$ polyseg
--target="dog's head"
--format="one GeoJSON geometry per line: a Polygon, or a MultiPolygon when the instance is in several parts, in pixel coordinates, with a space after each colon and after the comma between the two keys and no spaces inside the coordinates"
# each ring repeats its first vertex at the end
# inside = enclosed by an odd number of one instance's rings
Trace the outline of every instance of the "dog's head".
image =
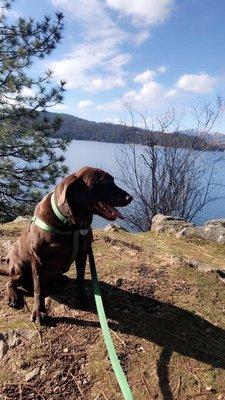
{"type": "Polygon", "coordinates": [[[118,217],[123,218],[122,214],[114,207],[123,207],[128,205],[132,201],[132,197],[127,192],[120,188],[115,184],[114,179],[110,174],[100,169],[88,167],[85,167],[75,173],[65,178],[58,186],[56,191],[57,197],[57,204],[64,215],[70,217],[72,222],[76,216],[81,220],[91,219],[94,213],[108,220],[113,221],[118,217]]]}

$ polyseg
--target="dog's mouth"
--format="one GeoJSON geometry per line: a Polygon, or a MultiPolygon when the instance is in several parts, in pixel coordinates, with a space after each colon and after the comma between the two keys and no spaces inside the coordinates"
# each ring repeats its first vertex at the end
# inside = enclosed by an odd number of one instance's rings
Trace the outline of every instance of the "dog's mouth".
{"type": "Polygon", "coordinates": [[[124,219],[124,218],[120,211],[118,210],[114,207],[108,204],[100,202],[97,202],[94,207],[94,213],[95,213],[108,220],[114,221],[117,218],[124,219]]]}

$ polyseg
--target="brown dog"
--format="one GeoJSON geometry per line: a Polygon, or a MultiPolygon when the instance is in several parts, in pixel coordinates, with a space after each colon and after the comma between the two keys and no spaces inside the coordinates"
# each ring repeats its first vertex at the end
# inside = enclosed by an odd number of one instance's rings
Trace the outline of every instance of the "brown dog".
{"type": "Polygon", "coordinates": [[[91,247],[92,239],[92,231],[90,226],[92,222],[93,214],[97,214],[108,220],[114,220],[118,217],[122,218],[120,212],[113,207],[122,207],[127,205],[132,201],[132,197],[114,183],[114,178],[109,174],[97,168],[86,167],[67,177],[55,188],[54,195],[55,205],[66,221],[62,222],[55,213],[51,201],[52,192],[45,196],[37,206],[34,213],[38,220],[55,230],[54,232],[50,232],[37,225],[35,219],[12,246],[7,256],[9,280],[6,285],[8,304],[13,307],[17,307],[18,303],[17,285],[29,289],[33,289],[34,295],[34,306],[31,317],[33,321],[40,323],[45,314],[45,297],[46,289],[50,288],[56,278],[68,271],[73,260],[74,237],[73,232],[77,230],[78,250],[75,258],[77,273],[77,286],[80,299],[85,297],[84,282],[85,267],[88,253],[91,247]],[[72,230],[72,234],[67,232],[72,230]]]}

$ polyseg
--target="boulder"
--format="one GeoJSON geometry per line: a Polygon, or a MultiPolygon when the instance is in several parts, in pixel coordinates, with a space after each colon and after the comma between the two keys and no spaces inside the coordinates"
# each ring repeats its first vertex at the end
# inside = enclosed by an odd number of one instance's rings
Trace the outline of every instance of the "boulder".
{"type": "Polygon", "coordinates": [[[174,234],[183,230],[184,229],[188,228],[192,228],[195,226],[181,218],[168,215],[158,214],[152,218],[151,232],[152,231],[158,233],[170,234],[174,234]]]}
{"type": "Polygon", "coordinates": [[[219,276],[219,271],[220,272],[220,276],[221,276],[225,277],[224,271],[220,271],[218,270],[218,266],[217,265],[205,264],[204,262],[191,258],[189,258],[184,256],[180,256],[170,255],[172,256],[167,256],[168,264],[174,267],[188,267],[193,268],[201,272],[216,272],[219,276]]]}
{"type": "Polygon", "coordinates": [[[19,329],[0,333],[0,359],[2,359],[8,351],[9,350],[20,345],[23,341],[24,339],[26,340],[30,340],[34,338],[37,334],[37,330],[27,329],[23,328],[25,329],[19,329]]]}
{"type": "Polygon", "coordinates": [[[225,243],[225,219],[214,219],[206,222],[204,226],[197,227],[198,235],[208,240],[219,243],[225,243]]]}
{"type": "Polygon", "coordinates": [[[110,223],[110,224],[105,227],[104,230],[104,231],[108,232],[109,231],[115,232],[120,231],[128,232],[129,231],[125,228],[117,224],[110,223]]]}
{"type": "Polygon", "coordinates": [[[200,236],[198,232],[198,228],[193,226],[189,226],[184,228],[180,231],[179,231],[175,234],[176,238],[187,238],[196,237],[200,236]]]}

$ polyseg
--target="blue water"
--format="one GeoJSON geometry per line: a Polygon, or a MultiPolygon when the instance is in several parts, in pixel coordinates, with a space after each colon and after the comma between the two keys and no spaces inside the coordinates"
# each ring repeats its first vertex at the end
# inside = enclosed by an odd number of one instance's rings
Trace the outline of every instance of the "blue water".
{"type": "MultiPolygon", "coordinates": [[[[126,145],[89,141],[79,141],[73,140],[65,153],[65,164],[69,167],[69,171],[73,172],[84,166],[88,166],[97,167],[105,170],[112,174],[115,178],[115,179],[119,177],[119,173],[116,158],[120,156],[121,146],[128,146],[126,145]]],[[[217,197],[217,199],[211,203],[207,204],[203,210],[196,216],[193,222],[200,225],[205,223],[207,220],[217,218],[225,218],[225,185],[225,165],[225,161],[222,161],[217,164],[215,175],[215,181],[217,184],[214,189],[213,197],[217,197]]],[[[110,223],[100,217],[95,217],[93,223],[93,227],[104,227],[110,223]]],[[[210,152],[203,155],[208,159],[213,156],[210,152]]],[[[117,223],[123,225],[122,221],[118,219],[117,223]]],[[[217,157],[221,156],[221,152],[217,157]]]]}

